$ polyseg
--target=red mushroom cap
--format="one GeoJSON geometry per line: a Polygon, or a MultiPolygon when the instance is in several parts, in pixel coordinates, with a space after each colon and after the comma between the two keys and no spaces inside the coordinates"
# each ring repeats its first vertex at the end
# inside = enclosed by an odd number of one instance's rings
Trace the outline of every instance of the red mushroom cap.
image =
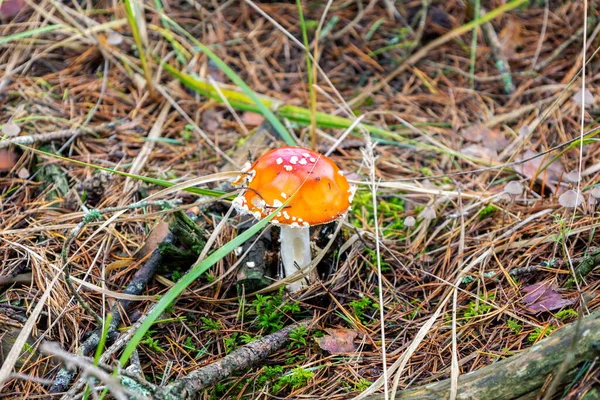
{"type": "Polygon", "coordinates": [[[330,222],[340,217],[349,210],[355,187],[351,187],[340,169],[327,157],[311,150],[297,147],[282,147],[268,152],[259,158],[248,170],[248,189],[237,198],[234,203],[238,209],[254,214],[259,219],[265,217],[278,208],[299,189],[298,193],[286,204],[285,208],[272,219],[272,223],[301,227],[305,227],[330,222]]]}

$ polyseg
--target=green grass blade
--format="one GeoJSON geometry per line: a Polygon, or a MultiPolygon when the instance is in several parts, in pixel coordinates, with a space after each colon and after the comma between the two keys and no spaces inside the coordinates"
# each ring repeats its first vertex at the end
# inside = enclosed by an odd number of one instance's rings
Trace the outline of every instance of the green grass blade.
{"type": "MultiPolygon", "coordinates": [[[[419,141],[406,138],[398,134],[379,127],[362,123],[361,126],[374,135],[380,138],[387,138],[423,149],[454,156],[484,165],[490,165],[486,161],[465,155],[448,148],[443,148],[419,141]]],[[[223,101],[212,84],[200,79],[184,73],[164,63],[163,68],[177,78],[185,85],[198,93],[221,102],[223,101]]],[[[220,91],[233,108],[260,113],[260,110],[253,101],[244,94],[233,90],[222,88],[220,91]]],[[[303,125],[309,125],[311,121],[311,111],[305,108],[289,105],[282,105],[277,107],[278,114],[282,117],[303,125]]],[[[316,124],[320,128],[331,128],[348,129],[353,123],[352,119],[327,114],[322,112],[315,112],[316,124]]],[[[275,104],[279,104],[276,100],[261,96],[259,100],[263,106],[275,108],[275,104]]]]}
{"type": "Polygon", "coordinates": [[[4,37],[0,37],[0,44],[4,44],[21,39],[34,36],[45,33],[51,32],[60,29],[67,28],[63,25],[57,24],[55,25],[51,25],[18,33],[4,37]]]}
{"type": "Polygon", "coordinates": [[[224,72],[231,81],[245,93],[247,97],[251,99],[260,114],[264,116],[271,124],[281,137],[288,145],[293,146],[299,144],[273,112],[264,104],[256,93],[224,62],[213,52],[206,46],[199,41],[190,34],[181,26],[164,14],[161,14],[161,17],[184,35],[220,69],[224,72]]]}
{"type": "Polygon", "coordinates": [[[137,47],[140,61],[149,92],[151,98],[154,90],[153,88],[152,75],[148,65],[143,42],[140,32],[140,27],[138,23],[138,20],[140,16],[140,12],[139,5],[133,3],[137,0],[124,0],[126,15],[132,31],[133,37],[137,47]]]}
{"type": "MultiPolygon", "coordinates": [[[[171,182],[156,178],[152,178],[116,170],[76,160],[50,153],[24,145],[18,145],[25,149],[52,158],[88,167],[134,179],[164,187],[170,187],[176,185],[176,183],[171,182]]],[[[215,190],[191,187],[182,190],[191,193],[213,197],[222,197],[226,192],[215,190]]]]}
{"type": "Polygon", "coordinates": [[[263,219],[247,230],[230,241],[222,247],[216,250],[200,263],[193,266],[188,273],[175,283],[175,285],[168,291],[154,307],[129,341],[122,354],[120,361],[121,366],[124,366],[146,333],[152,325],[161,315],[177,298],[183,291],[211,267],[231,252],[248,240],[260,230],[266,226],[269,222],[285,206],[281,206],[271,214],[263,219]]]}

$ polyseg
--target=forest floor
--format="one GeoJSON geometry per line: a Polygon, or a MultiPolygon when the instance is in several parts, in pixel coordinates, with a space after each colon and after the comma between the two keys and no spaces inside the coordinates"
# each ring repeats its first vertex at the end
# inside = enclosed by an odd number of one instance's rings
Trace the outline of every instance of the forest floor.
{"type": "MultiPolygon", "coordinates": [[[[600,160],[600,56],[600,10],[594,2],[541,0],[439,1],[302,1],[302,15],[296,2],[87,0],[81,2],[0,0],[0,364],[0,398],[38,398],[69,390],[68,398],[99,396],[106,385],[117,398],[124,393],[105,374],[131,357],[135,372],[152,386],[163,387],[268,335],[284,332],[286,338],[252,366],[241,367],[197,391],[197,399],[348,398],[400,391],[464,375],[517,356],[600,309],[599,241],[597,237],[600,160]],[[359,188],[346,218],[311,230],[319,277],[303,290],[290,294],[279,278],[279,228],[268,225],[252,237],[250,220],[229,207],[239,188],[228,183],[244,165],[270,148],[294,142],[328,155],[359,188]],[[110,339],[86,348],[99,367],[75,356],[93,332],[111,331],[110,309],[121,311],[110,339]],[[57,384],[61,361],[80,366],[86,372],[57,384]],[[249,258],[263,275],[257,286],[269,286],[259,294],[247,284],[249,258]],[[299,321],[306,322],[290,332],[281,330],[299,321]],[[198,279],[185,280],[192,264],[198,279]],[[191,227],[179,209],[197,221],[191,227]],[[107,354],[115,336],[122,342],[107,354]],[[55,342],[63,352],[42,343],[55,342]],[[131,292],[132,280],[142,285],[131,292]],[[260,95],[259,107],[250,94],[260,95]]],[[[597,390],[600,364],[590,357],[567,364],[569,372],[549,371],[533,392],[553,398],[580,398],[597,390]],[[553,377],[567,378],[553,387],[553,377]]]]}

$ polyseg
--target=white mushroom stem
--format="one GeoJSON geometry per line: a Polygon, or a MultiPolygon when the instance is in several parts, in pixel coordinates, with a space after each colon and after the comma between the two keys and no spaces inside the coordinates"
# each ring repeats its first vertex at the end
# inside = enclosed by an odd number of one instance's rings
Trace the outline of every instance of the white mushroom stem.
{"type": "MultiPolygon", "coordinates": [[[[306,267],[311,261],[310,236],[308,227],[292,227],[285,225],[280,225],[281,229],[280,235],[281,249],[281,258],[283,266],[283,271],[286,277],[291,276],[302,268],[306,267]]],[[[308,284],[307,274],[305,273],[303,278],[297,280],[287,285],[288,290],[294,292],[304,287],[308,284]]]]}

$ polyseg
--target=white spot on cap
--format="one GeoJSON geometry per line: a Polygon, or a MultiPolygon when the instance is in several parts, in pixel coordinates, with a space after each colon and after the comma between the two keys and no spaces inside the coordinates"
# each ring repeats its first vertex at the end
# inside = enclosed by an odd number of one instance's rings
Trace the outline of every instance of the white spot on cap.
{"type": "Polygon", "coordinates": [[[338,174],[341,176],[344,176],[344,172],[342,170],[338,170],[338,174]]]}
{"type": "Polygon", "coordinates": [[[285,192],[281,192],[281,196],[284,200],[287,199],[287,194],[285,192]]]}
{"type": "Polygon", "coordinates": [[[280,157],[276,159],[276,164],[280,165],[281,164],[283,163],[283,159],[280,157]]]}
{"type": "Polygon", "coordinates": [[[314,157],[310,157],[309,160],[309,161],[313,163],[317,161],[316,160],[314,157]]]}
{"type": "Polygon", "coordinates": [[[297,222],[293,222],[290,226],[293,228],[300,227],[300,226],[297,222]]]}
{"type": "Polygon", "coordinates": [[[273,202],[273,207],[278,208],[282,206],[283,204],[280,200],[276,199],[274,199],[273,202]]]}
{"type": "Polygon", "coordinates": [[[252,181],[256,175],[256,170],[252,170],[248,172],[248,180],[247,178],[248,183],[252,182],[252,181]]]}
{"type": "Polygon", "coordinates": [[[257,220],[258,218],[258,220],[262,219],[262,216],[261,212],[257,211],[256,211],[252,212],[252,213],[257,220]]]}
{"type": "Polygon", "coordinates": [[[305,227],[310,227],[310,224],[309,223],[305,221],[306,222],[304,222],[301,224],[305,227]]]}
{"type": "Polygon", "coordinates": [[[237,209],[243,209],[243,207],[245,204],[245,198],[242,196],[238,196],[232,201],[232,205],[237,209]]]}
{"type": "Polygon", "coordinates": [[[352,203],[354,196],[357,190],[357,186],[352,185],[348,191],[350,194],[348,200],[349,198],[349,203],[352,203]]]}
{"type": "Polygon", "coordinates": [[[276,225],[280,224],[280,221],[276,219],[272,219],[271,222],[272,224],[276,225]]]}
{"type": "Polygon", "coordinates": [[[257,208],[262,209],[263,209],[265,205],[265,201],[263,200],[258,197],[253,197],[251,200],[252,205],[257,208]]]}
{"type": "Polygon", "coordinates": [[[292,156],[290,159],[290,163],[293,165],[295,165],[298,161],[298,157],[296,156],[292,156]]]}
{"type": "Polygon", "coordinates": [[[285,165],[284,168],[287,172],[288,170],[288,172],[293,170],[293,167],[289,165],[285,165]]]}
{"type": "Polygon", "coordinates": [[[292,221],[296,221],[297,219],[297,217],[293,216],[292,217],[292,221]]]}
{"type": "Polygon", "coordinates": [[[306,159],[304,158],[303,158],[299,160],[299,164],[304,165],[308,164],[307,163],[306,159]]]}
{"type": "Polygon", "coordinates": [[[245,162],[244,167],[243,165],[242,171],[245,172],[249,171],[252,165],[249,161],[245,162]]]}
{"type": "Polygon", "coordinates": [[[307,158],[310,157],[310,154],[306,152],[305,152],[301,154],[303,155],[303,156],[307,158]]]}
{"type": "Polygon", "coordinates": [[[284,210],[283,212],[284,218],[289,220],[290,218],[289,213],[288,215],[287,211],[284,210]]]}
{"type": "Polygon", "coordinates": [[[301,218],[296,219],[299,221],[297,222],[303,222],[303,219],[301,218]]]}

